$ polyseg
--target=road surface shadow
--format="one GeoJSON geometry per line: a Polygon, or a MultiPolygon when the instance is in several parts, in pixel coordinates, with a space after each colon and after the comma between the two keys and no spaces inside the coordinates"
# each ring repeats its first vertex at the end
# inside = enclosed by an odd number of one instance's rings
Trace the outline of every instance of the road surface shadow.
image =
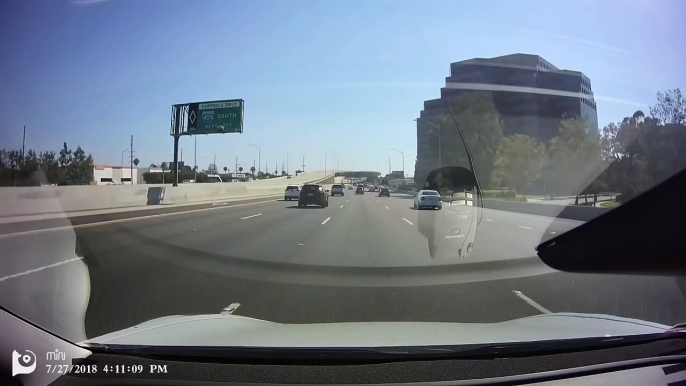
{"type": "Polygon", "coordinates": [[[305,207],[300,207],[296,205],[292,205],[294,206],[289,206],[285,208],[290,209],[323,209],[322,207],[313,205],[303,206],[305,207]]]}

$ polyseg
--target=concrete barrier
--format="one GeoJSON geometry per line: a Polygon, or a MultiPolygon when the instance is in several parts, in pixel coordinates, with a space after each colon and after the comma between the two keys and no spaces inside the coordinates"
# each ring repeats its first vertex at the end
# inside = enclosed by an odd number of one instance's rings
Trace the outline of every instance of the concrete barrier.
{"type": "MultiPolygon", "coordinates": [[[[484,207],[488,209],[493,209],[535,215],[568,219],[580,221],[589,221],[603,214],[608,212],[611,208],[566,205],[560,205],[544,203],[539,203],[512,201],[489,199],[484,199],[484,207]]],[[[417,192],[397,190],[395,192],[413,195],[417,192]]]]}
{"type": "Polygon", "coordinates": [[[320,172],[308,172],[289,178],[285,177],[247,182],[196,184],[181,184],[177,187],[159,184],[151,185],[72,186],[24,187],[8,187],[0,188],[0,217],[32,215],[119,208],[152,205],[159,203],[168,204],[190,203],[225,198],[235,198],[281,194],[287,184],[302,184],[310,182],[333,183],[333,177],[320,172]],[[163,193],[163,200],[156,200],[160,197],[163,193]]]}

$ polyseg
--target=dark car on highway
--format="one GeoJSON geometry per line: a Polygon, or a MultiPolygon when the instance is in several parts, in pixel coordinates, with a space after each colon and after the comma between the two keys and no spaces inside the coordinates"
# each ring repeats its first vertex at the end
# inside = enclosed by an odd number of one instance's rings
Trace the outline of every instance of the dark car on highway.
{"type": "Polygon", "coordinates": [[[317,205],[323,208],[328,207],[328,195],[326,191],[322,185],[316,184],[307,184],[303,186],[299,195],[298,204],[299,207],[303,207],[309,205],[317,205]]]}
{"type": "Polygon", "coordinates": [[[390,192],[389,188],[383,187],[382,187],[379,192],[379,195],[377,196],[381,197],[385,196],[386,197],[390,197],[390,192]]]}
{"type": "Polygon", "coordinates": [[[360,185],[358,185],[355,192],[356,196],[358,194],[364,194],[364,188],[360,185]]]}

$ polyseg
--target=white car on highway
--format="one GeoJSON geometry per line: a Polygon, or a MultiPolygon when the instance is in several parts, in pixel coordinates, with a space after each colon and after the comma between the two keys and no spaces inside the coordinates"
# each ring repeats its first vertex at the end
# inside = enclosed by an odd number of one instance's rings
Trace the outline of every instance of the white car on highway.
{"type": "Polygon", "coordinates": [[[442,209],[442,204],[441,195],[437,191],[433,190],[422,190],[417,193],[414,200],[413,208],[419,210],[426,208],[434,208],[439,210],[442,209]]]}
{"type": "Polygon", "coordinates": [[[299,195],[302,188],[302,186],[298,185],[291,184],[286,187],[284,195],[284,200],[287,200],[286,201],[295,199],[296,201],[299,197],[299,195]]]}

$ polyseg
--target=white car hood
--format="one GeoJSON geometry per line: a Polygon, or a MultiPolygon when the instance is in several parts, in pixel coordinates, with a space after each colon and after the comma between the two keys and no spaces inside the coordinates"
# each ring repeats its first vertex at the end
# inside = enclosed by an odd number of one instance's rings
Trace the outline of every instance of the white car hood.
{"type": "Polygon", "coordinates": [[[223,315],[169,316],[148,321],[133,327],[87,340],[81,343],[90,343],[134,345],[279,347],[361,347],[449,345],[497,343],[647,334],[664,332],[671,327],[655,323],[606,315],[567,313],[552,313],[495,323],[384,322],[297,324],[282,324],[234,315],[223,315]]]}

